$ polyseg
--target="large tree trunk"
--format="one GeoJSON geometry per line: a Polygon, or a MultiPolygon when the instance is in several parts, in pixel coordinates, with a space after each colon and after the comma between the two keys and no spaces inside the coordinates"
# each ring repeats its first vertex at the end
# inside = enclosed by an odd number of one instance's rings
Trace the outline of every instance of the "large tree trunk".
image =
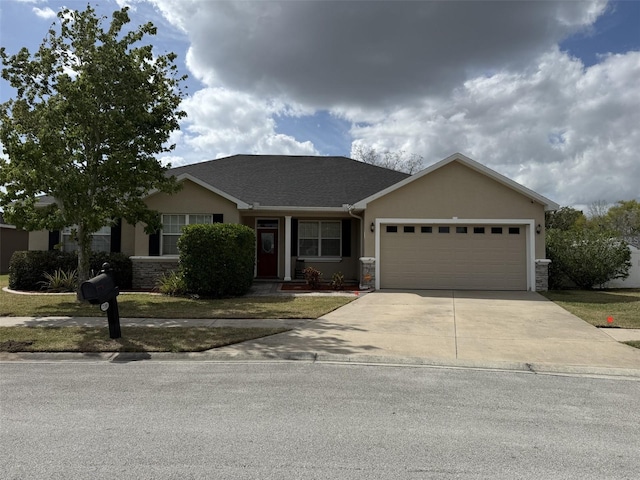
{"type": "Polygon", "coordinates": [[[78,245],[78,283],[77,298],[79,301],[83,301],[80,288],[83,282],[89,279],[90,271],[91,238],[91,234],[86,232],[86,228],[79,224],[77,233],[78,245]]]}

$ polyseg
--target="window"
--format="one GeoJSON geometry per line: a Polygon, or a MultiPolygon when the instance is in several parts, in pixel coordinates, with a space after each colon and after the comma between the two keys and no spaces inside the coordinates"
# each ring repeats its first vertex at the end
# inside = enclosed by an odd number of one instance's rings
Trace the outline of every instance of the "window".
{"type": "Polygon", "coordinates": [[[341,256],[341,221],[300,221],[298,224],[298,254],[302,257],[337,257],[341,256]]]}
{"type": "Polygon", "coordinates": [[[446,226],[442,226],[438,227],[438,232],[441,233],[449,233],[450,231],[450,227],[446,226]]]}
{"type": "Polygon", "coordinates": [[[473,233],[476,234],[484,234],[485,232],[485,227],[474,227],[473,229],[473,233]]]}
{"type": "Polygon", "coordinates": [[[389,233],[397,233],[398,229],[398,227],[396,226],[386,226],[386,232],[389,233]]]}
{"type": "MultiPolygon", "coordinates": [[[[110,252],[111,246],[111,226],[106,226],[92,234],[91,250],[97,252],[110,252]]],[[[65,227],[61,232],[61,239],[63,246],[63,250],[67,252],[72,252],[78,250],[78,245],[74,237],[74,231],[78,228],[75,226],[73,227],[65,227]]]]}
{"type": "Polygon", "coordinates": [[[404,233],[415,233],[415,227],[413,226],[404,226],[403,229],[404,233]]]}
{"type": "Polygon", "coordinates": [[[494,234],[502,234],[503,232],[503,231],[502,227],[491,227],[491,233],[494,234]]]}
{"type": "Polygon", "coordinates": [[[430,226],[422,226],[421,229],[421,233],[432,233],[432,227],[430,226]]]}
{"type": "Polygon", "coordinates": [[[520,228],[518,227],[509,227],[508,232],[508,233],[513,235],[513,234],[517,235],[520,234],[520,228]]]}
{"type": "Polygon", "coordinates": [[[178,255],[177,242],[182,233],[182,230],[185,225],[196,224],[209,224],[213,223],[213,216],[209,214],[164,214],[162,217],[162,255],[178,255]]]}
{"type": "Polygon", "coordinates": [[[466,234],[468,229],[467,227],[456,227],[456,233],[461,234],[466,234]]]}

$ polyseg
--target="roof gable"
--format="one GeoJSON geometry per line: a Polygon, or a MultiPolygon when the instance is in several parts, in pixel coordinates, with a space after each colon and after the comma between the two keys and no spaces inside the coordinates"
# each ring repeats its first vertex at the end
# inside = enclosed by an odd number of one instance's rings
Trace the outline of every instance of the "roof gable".
{"type": "Polygon", "coordinates": [[[394,184],[359,201],[354,205],[356,209],[365,209],[369,203],[405,186],[453,162],[458,162],[506,186],[527,197],[544,205],[545,210],[555,210],[559,208],[558,204],[510,179],[487,167],[459,153],[456,153],[452,155],[395,184],[394,184]]]}

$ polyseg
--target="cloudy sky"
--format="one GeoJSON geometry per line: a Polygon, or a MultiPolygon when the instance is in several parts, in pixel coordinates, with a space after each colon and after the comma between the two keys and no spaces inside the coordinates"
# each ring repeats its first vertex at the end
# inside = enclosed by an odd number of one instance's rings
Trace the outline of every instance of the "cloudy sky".
{"type": "MultiPolygon", "coordinates": [[[[640,197],[640,0],[622,1],[586,0],[558,1],[275,1],[233,2],[194,0],[102,0],[90,3],[106,16],[123,4],[131,5],[132,25],[151,20],[159,29],[152,40],[157,52],[176,51],[180,70],[189,75],[187,95],[183,107],[189,115],[173,138],[178,148],[162,160],[176,166],[239,153],[274,154],[350,155],[359,146],[421,155],[425,167],[459,151],[561,204],[584,208],[596,201],[612,202],[640,197]]],[[[1,0],[1,44],[14,54],[21,46],[37,49],[61,6],[84,9],[88,1],[1,0]]],[[[0,101],[12,95],[5,83],[1,85],[0,101]]]]}

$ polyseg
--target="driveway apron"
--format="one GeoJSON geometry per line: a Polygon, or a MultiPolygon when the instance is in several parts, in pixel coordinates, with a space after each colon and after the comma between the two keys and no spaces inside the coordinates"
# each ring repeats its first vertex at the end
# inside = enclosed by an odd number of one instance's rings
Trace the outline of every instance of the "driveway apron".
{"type": "Polygon", "coordinates": [[[608,335],[534,292],[432,291],[399,291],[383,290],[367,294],[345,306],[289,332],[218,349],[230,354],[270,354],[279,355],[305,352],[309,353],[375,357],[410,357],[450,363],[543,363],[579,366],[640,369],[640,350],[617,342],[608,335]]]}

